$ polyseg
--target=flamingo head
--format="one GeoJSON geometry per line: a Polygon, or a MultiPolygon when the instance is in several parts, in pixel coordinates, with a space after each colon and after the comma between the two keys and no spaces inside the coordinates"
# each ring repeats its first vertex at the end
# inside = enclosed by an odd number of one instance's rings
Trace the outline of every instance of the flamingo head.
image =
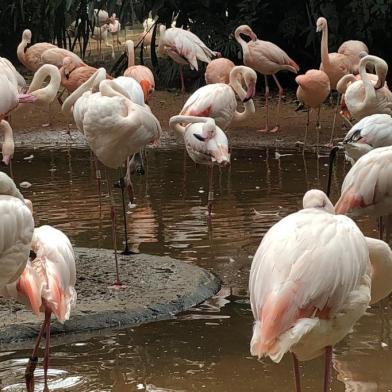
{"type": "Polygon", "coordinates": [[[252,69],[248,67],[246,67],[245,71],[242,76],[243,76],[245,83],[247,87],[247,92],[245,97],[242,102],[246,102],[253,98],[256,92],[256,88],[257,76],[256,72],[252,69]]]}
{"type": "Polygon", "coordinates": [[[317,19],[316,26],[316,32],[320,32],[324,30],[325,29],[327,25],[327,21],[326,18],[322,17],[320,17],[317,19]]]}
{"type": "Polygon", "coordinates": [[[150,82],[146,80],[142,80],[141,79],[140,84],[143,90],[144,98],[144,102],[147,103],[151,94],[154,92],[154,86],[152,86],[150,82]]]}
{"type": "Polygon", "coordinates": [[[25,29],[22,34],[22,40],[28,43],[32,43],[31,42],[32,35],[31,30],[27,29],[25,29]]]}
{"type": "Polygon", "coordinates": [[[335,214],[335,210],[333,205],[327,196],[322,190],[312,189],[305,193],[303,200],[303,209],[314,208],[321,209],[328,213],[335,214]]]}
{"type": "Polygon", "coordinates": [[[376,90],[381,88],[384,87],[387,74],[388,70],[388,66],[386,62],[384,61],[380,61],[382,62],[377,62],[375,65],[375,69],[377,76],[378,74],[378,79],[376,84],[374,87],[376,90]]]}
{"type": "Polygon", "coordinates": [[[257,40],[257,36],[250,27],[251,26],[245,25],[241,25],[235,30],[237,31],[242,34],[243,34],[251,38],[252,41],[256,41],[257,40]]]}
{"type": "Polygon", "coordinates": [[[64,74],[67,79],[68,79],[71,73],[76,67],[74,63],[73,62],[71,57],[68,56],[63,59],[63,64],[64,74]]]}

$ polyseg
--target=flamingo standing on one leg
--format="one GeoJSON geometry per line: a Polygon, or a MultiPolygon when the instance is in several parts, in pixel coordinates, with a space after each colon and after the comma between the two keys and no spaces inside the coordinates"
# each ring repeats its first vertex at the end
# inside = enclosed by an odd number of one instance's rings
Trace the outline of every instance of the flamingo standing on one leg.
{"type": "MultiPolygon", "coordinates": [[[[72,112],[78,129],[83,132],[92,151],[103,164],[111,168],[119,168],[128,156],[138,151],[147,144],[158,140],[161,134],[161,128],[159,122],[149,109],[134,103],[129,99],[126,91],[113,80],[105,80],[106,72],[104,68],[100,68],[93,76],[70,95],[65,101],[62,108],[64,113],[72,112]],[[90,90],[95,86],[99,86],[99,92],[94,93],[90,90]]],[[[121,285],[118,270],[117,257],[115,257],[117,278],[116,285],[121,285]]],[[[112,222],[115,227],[115,214],[114,203],[111,207],[112,222]]],[[[114,247],[116,252],[116,233],[113,229],[113,237],[114,247]]]]}
{"type": "Polygon", "coordinates": [[[255,93],[257,75],[255,71],[248,67],[244,66],[235,66],[230,73],[230,84],[219,83],[209,84],[200,88],[188,98],[180,113],[182,115],[190,116],[209,117],[213,118],[218,126],[224,130],[228,128],[232,121],[241,121],[256,111],[252,99],[255,93]],[[237,106],[236,93],[244,105],[245,109],[242,113],[237,111],[237,106]],[[242,86],[243,80],[247,88],[246,92],[242,86]]]}
{"type": "Polygon", "coordinates": [[[8,284],[16,281],[22,273],[26,265],[30,250],[34,227],[34,222],[31,211],[26,205],[25,200],[13,181],[7,174],[0,172],[0,235],[0,291],[8,284]]]}
{"type": "Polygon", "coordinates": [[[205,72],[205,78],[206,84],[222,83],[229,84],[230,82],[230,74],[231,70],[235,67],[235,64],[230,60],[226,58],[219,58],[211,61],[207,66],[205,72]]]}
{"type": "Polygon", "coordinates": [[[170,127],[183,135],[186,149],[190,157],[195,163],[208,165],[209,183],[208,206],[208,216],[211,216],[213,200],[213,165],[224,166],[230,164],[230,155],[228,149],[228,141],[225,134],[215,123],[214,119],[206,117],[199,117],[193,116],[179,115],[171,117],[169,124],[170,127]],[[185,128],[179,125],[183,123],[189,124],[185,128]]]}
{"type": "MultiPolygon", "coordinates": [[[[341,195],[335,206],[336,212],[340,214],[344,214],[348,213],[353,216],[369,215],[381,217],[392,213],[392,173],[390,169],[392,162],[392,146],[376,148],[358,159],[347,174],[342,185],[341,191],[341,195]]],[[[390,224],[386,223],[386,239],[389,243],[390,231],[390,224]]],[[[380,219],[380,240],[383,236],[382,219],[380,219]]],[[[390,216],[387,220],[390,221],[390,216]]]]}
{"type": "Polygon", "coordinates": [[[32,35],[30,30],[26,29],[23,33],[21,42],[18,46],[17,51],[17,56],[20,62],[28,69],[32,71],[36,71],[44,64],[52,64],[59,68],[62,66],[64,57],[71,57],[76,64],[81,67],[85,63],[74,53],[63,48],[59,48],[55,45],[49,43],[43,42],[35,44],[27,48],[27,46],[31,41],[32,35]]]}
{"type": "MultiPolygon", "coordinates": [[[[321,47],[321,59],[320,70],[324,71],[329,76],[331,90],[336,90],[338,81],[345,75],[352,73],[353,65],[348,55],[334,52],[335,53],[328,53],[328,25],[327,20],[323,17],[318,17],[316,24],[316,32],[322,32],[321,47]]],[[[336,120],[337,112],[339,106],[340,94],[338,93],[337,107],[334,116],[329,145],[332,144],[336,120]]]]}
{"type": "Polygon", "coordinates": [[[316,127],[318,136],[317,147],[319,143],[319,119],[320,107],[330,93],[330,82],[327,74],[320,70],[310,69],[304,75],[300,75],[295,78],[295,80],[299,86],[298,86],[296,94],[299,101],[308,107],[307,116],[307,120],[303,145],[305,150],[306,141],[309,125],[309,113],[310,109],[318,109],[317,123],[316,127]]]}
{"type": "Polygon", "coordinates": [[[147,67],[143,65],[135,65],[134,44],[132,40],[127,40],[125,43],[127,49],[128,63],[128,67],[124,72],[124,76],[133,78],[139,82],[143,89],[146,104],[151,96],[155,89],[155,81],[154,76],[151,70],[147,67]]]}
{"type": "Polygon", "coordinates": [[[50,326],[52,312],[61,324],[69,319],[71,310],[76,301],[77,295],[75,290],[76,274],[75,258],[72,246],[68,238],[63,232],[47,225],[34,229],[31,247],[33,254],[33,259],[27,263],[26,267],[20,277],[15,283],[7,285],[1,293],[5,296],[13,296],[29,305],[35,314],[39,315],[40,311],[45,312],[45,318],[38,336],[31,356],[27,364],[25,374],[27,392],[34,392],[34,373],[38,360],[37,356],[40,342],[45,332],[44,377],[44,391],[48,391],[48,376],[50,341],[50,326]]]}
{"type": "Polygon", "coordinates": [[[347,157],[354,163],[362,156],[375,148],[390,146],[392,146],[392,116],[385,114],[373,114],[362,119],[351,128],[346,135],[343,141],[343,146],[347,157]]]}
{"type": "Polygon", "coordinates": [[[349,217],[335,215],[333,205],[322,191],[312,190],[305,194],[303,202],[303,210],[289,215],[274,225],[265,235],[253,259],[249,281],[251,304],[255,322],[250,348],[252,354],[259,357],[268,356],[277,363],[287,351],[293,352],[296,391],[301,392],[298,360],[310,360],[320,355],[325,351],[326,360],[323,392],[329,391],[332,347],[349,333],[356,321],[365,313],[371,298],[371,267],[369,261],[369,249],[367,241],[357,226],[349,217]]]}
{"type": "Polygon", "coordinates": [[[158,48],[158,51],[161,55],[165,53],[177,63],[179,63],[181,83],[181,89],[182,93],[185,93],[185,87],[182,67],[189,64],[192,69],[198,70],[198,60],[207,63],[211,62],[211,57],[217,56],[221,55],[217,52],[213,51],[206,46],[200,38],[191,32],[180,28],[174,27],[167,29],[164,25],[160,25],[160,36],[158,48]]]}
{"type": "Polygon", "coordinates": [[[276,73],[282,70],[286,70],[296,74],[299,70],[299,66],[280,48],[271,42],[259,40],[256,35],[248,25],[241,25],[235,29],[235,38],[242,48],[243,54],[243,63],[264,75],[265,81],[266,116],[266,127],[260,131],[265,132],[277,132],[280,128],[279,121],[281,100],[284,95],[284,91],[277,78],[276,73]],[[277,120],[277,125],[273,129],[269,129],[269,115],[268,100],[269,96],[268,75],[272,75],[279,90],[279,94],[277,120]],[[252,39],[248,43],[243,40],[240,34],[244,34],[252,39]]]}

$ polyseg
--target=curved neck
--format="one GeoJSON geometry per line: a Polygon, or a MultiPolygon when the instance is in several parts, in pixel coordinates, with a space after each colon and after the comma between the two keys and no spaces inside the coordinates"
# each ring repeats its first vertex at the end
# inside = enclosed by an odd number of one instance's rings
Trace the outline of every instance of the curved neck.
{"type": "Polygon", "coordinates": [[[25,51],[28,43],[27,40],[26,40],[22,38],[22,40],[18,46],[17,49],[17,56],[20,62],[24,65],[26,65],[25,58],[25,51]]]}
{"type": "Polygon", "coordinates": [[[135,65],[134,52],[134,46],[133,41],[129,42],[127,40],[126,46],[127,45],[128,64],[128,68],[135,65]]]}
{"type": "MultiPolygon", "coordinates": [[[[230,73],[230,85],[239,97],[242,102],[246,98],[247,93],[244,89],[241,82],[243,69],[245,69],[240,66],[234,68],[230,73]]],[[[240,112],[239,113],[237,109],[234,114],[234,121],[240,121],[246,118],[251,114],[255,112],[255,107],[252,99],[250,99],[244,103],[244,111],[240,112]]]]}
{"type": "Polygon", "coordinates": [[[103,68],[99,68],[89,79],[80,86],[70,95],[68,97],[64,102],[62,106],[62,112],[66,114],[71,114],[71,109],[75,102],[86,92],[92,89],[100,84],[100,82],[106,79],[106,70],[103,68]]]}
{"type": "Polygon", "coordinates": [[[369,61],[363,60],[360,62],[359,69],[359,73],[361,77],[365,91],[365,96],[363,100],[357,106],[357,110],[362,110],[368,105],[372,103],[372,101],[376,101],[376,91],[371,81],[370,80],[366,71],[366,66],[368,62],[369,61]]]}
{"type": "Polygon", "coordinates": [[[55,98],[59,89],[61,81],[61,77],[60,72],[57,67],[49,64],[45,64],[35,73],[32,81],[29,87],[28,92],[37,97],[37,102],[52,102],[55,98]],[[51,81],[45,87],[41,88],[44,81],[49,75],[51,81]]]}
{"type": "Polygon", "coordinates": [[[1,120],[0,123],[0,131],[3,133],[4,137],[4,142],[12,140],[13,142],[13,132],[11,127],[9,123],[5,120],[1,120]]]}
{"type": "Polygon", "coordinates": [[[357,80],[353,74],[349,74],[344,76],[338,81],[336,88],[336,89],[340,94],[344,94],[346,91],[349,83],[353,83],[353,82],[357,81],[357,80]]]}
{"type": "Polygon", "coordinates": [[[321,48],[321,60],[323,64],[323,66],[327,68],[330,66],[328,48],[328,26],[326,23],[325,26],[322,31],[321,48]]]}
{"type": "Polygon", "coordinates": [[[128,99],[129,100],[127,92],[119,85],[113,80],[104,80],[100,83],[99,88],[99,90],[102,96],[113,97],[117,96],[128,99]]]}
{"type": "Polygon", "coordinates": [[[185,134],[185,129],[187,128],[182,125],[184,123],[188,124],[193,123],[205,123],[209,121],[214,121],[213,119],[206,117],[189,116],[183,115],[178,115],[170,118],[169,125],[173,130],[177,132],[178,135],[183,137],[185,134]]]}
{"type": "Polygon", "coordinates": [[[247,44],[243,38],[242,38],[240,34],[242,32],[237,29],[234,34],[235,38],[241,46],[244,53],[246,49],[247,51],[247,44]]]}
{"type": "Polygon", "coordinates": [[[165,36],[166,28],[165,26],[161,26],[159,31],[160,33],[160,35],[158,45],[158,52],[159,54],[163,54],[164,52],[164,40],[165,36]]]}

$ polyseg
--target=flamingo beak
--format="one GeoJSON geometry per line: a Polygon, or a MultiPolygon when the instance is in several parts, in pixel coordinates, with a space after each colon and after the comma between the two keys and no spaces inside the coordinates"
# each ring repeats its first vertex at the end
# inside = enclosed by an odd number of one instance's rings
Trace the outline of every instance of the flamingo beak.
{"type": "Polygon", "coordinates": [[[253,32],[251,32],[250,37],[253,42],[257,40],[257,35],[253,32]]]}
{"type": "Polygon", "coordinates": [[[7,166],[8,166],[11,160],[11,155],[3,155],[3,159],[2,162],[7,166]]]}
{"type": "Polygon", "coordinates": [[[37,100],[36,96],[35,96],[31,94],[20,94],[18,97],[18,102],[21,103],[32,103],[36,101],[37,100]]]}
{"type": "Polygon", "coordinates": [[[244,103],[248,101],[254,97],[256,90],[256,84],[253,82],[249,84],[246,96],[245,97],[243,100],[244,103]]]}

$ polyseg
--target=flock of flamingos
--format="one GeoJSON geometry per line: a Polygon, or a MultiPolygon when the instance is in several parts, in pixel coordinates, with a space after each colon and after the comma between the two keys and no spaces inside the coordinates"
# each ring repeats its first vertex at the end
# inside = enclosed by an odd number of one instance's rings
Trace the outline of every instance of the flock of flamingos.
{"type": "MultiPolygon", "coordinates": [[[[320,70],[313,69],[295,78],[298,84],[297,97],[306,107],[318,110],[332,90],[338,90],[342,115],[358,121],[349,132],[342,145],[354,164],[344,180],[339,200],[334,207],[326,194],[318,190],[308,190],[303,199],[303,209],[284,218],[270,228],[264,237],[254,257],[250,274],[250,298],[255,321],[250,353],[259,357],[268,356],[277,363],[289,350],[293,355],[296,392],[301,390],[298,361],[309,360],[326,352],[324,392],[329,390],[332,347],[344,337],[370,305],[387,296],[392,290],[392,253],[384,237],[389,239],[390,225],[381,219],[392,212],[392,95],[386,84],[387,64],[381,58],[368,54],[368,49],[362,41],[345,41],[336,53],[328,53],[328,21],[321,16],[317,21],[317,31],[322,32],[320,70]],[[380,239],[366,238],[355,223],[343,214],[378,216],[380,223],[380,239]],[[367,72],[374,67],[375,74],[367,72]]],[[[74,53],[49,43],[37,43],[28,47],[31,42],[31,31],[25,30],[17,50],[19,61],[35,75],[29,87],[8,59],[0,58],[0,117],[4,138],[2,148],[3,162],[10,165],[14,149],[12,131],[8,116],[17,106],[26,104],[45,105],[56,99],[61,84],[70,94],[63,103],[63,112],[72,114],[78,129],[83,133],[97,160],[108,168],[128,167],[125,184],[130,187],[129,158],[150,143],[157,143],[162,132],[160,124],[147,104],[155,89],[154,75],[148,67],[134,64],[134,49],[132,40],[126,43],[129,59],[129,65],[123,76],[112,78],[103,68],[97,69],[88,65],[74,53]],[[48,76],[51,81],[43,88],[43,82],[48,76]]],[[[279,71],[299,72],[299,67],[285,52],[271,42],[260,40],[248,25],[241,25],[235,31],[235,38],[242,47],[244,66],[235,66],[228,58],[211,59],[219,54],[211,50],[194,34],[181,28],[160,26],[159,53],[166,54],[179,64],[182,86],[184,90],[182,67],[186,65],[198,70],[198,61],[208,63],[205,76],[207,84],[192,94],[179,114],[170,118],[170,126],[185,143],[186,150],[193,161],[208,166],[210,183],[207,213],[211,214],[213,197],[212,184],[212,167],[230,164],[230,155],[225,130],[235,121],[239,121],[255,111],[253,100],[258,72],[265,76],[266,122],[263,131],[276,132],[279,128],[279,111],[283,89],[275,75],[279,71]],[[275,127],[270,128],[268,109],[269,90],[268,75],[274,79],[279,91],[278,119],[275,127]],[[237,98],[243,102],[244,111],[237,111],[237,98]]],[[[75,284],[76,272],[73,249],[66,235],[51,226],[34,227],[32,203],[23,197],[13,181],[6,173],[0,171],[0,291],[3,296],[13,296],[30,307],[35,314],[44,313],[45,318],[25,373],[27,391],[34,391],[34,373],[40,341],[44,334],[46,339],[44,362],[45,386],[46,391],[50,338],[50,323],[52,313],[61,323],[68,319],[76,298],[75,284]]]]}

